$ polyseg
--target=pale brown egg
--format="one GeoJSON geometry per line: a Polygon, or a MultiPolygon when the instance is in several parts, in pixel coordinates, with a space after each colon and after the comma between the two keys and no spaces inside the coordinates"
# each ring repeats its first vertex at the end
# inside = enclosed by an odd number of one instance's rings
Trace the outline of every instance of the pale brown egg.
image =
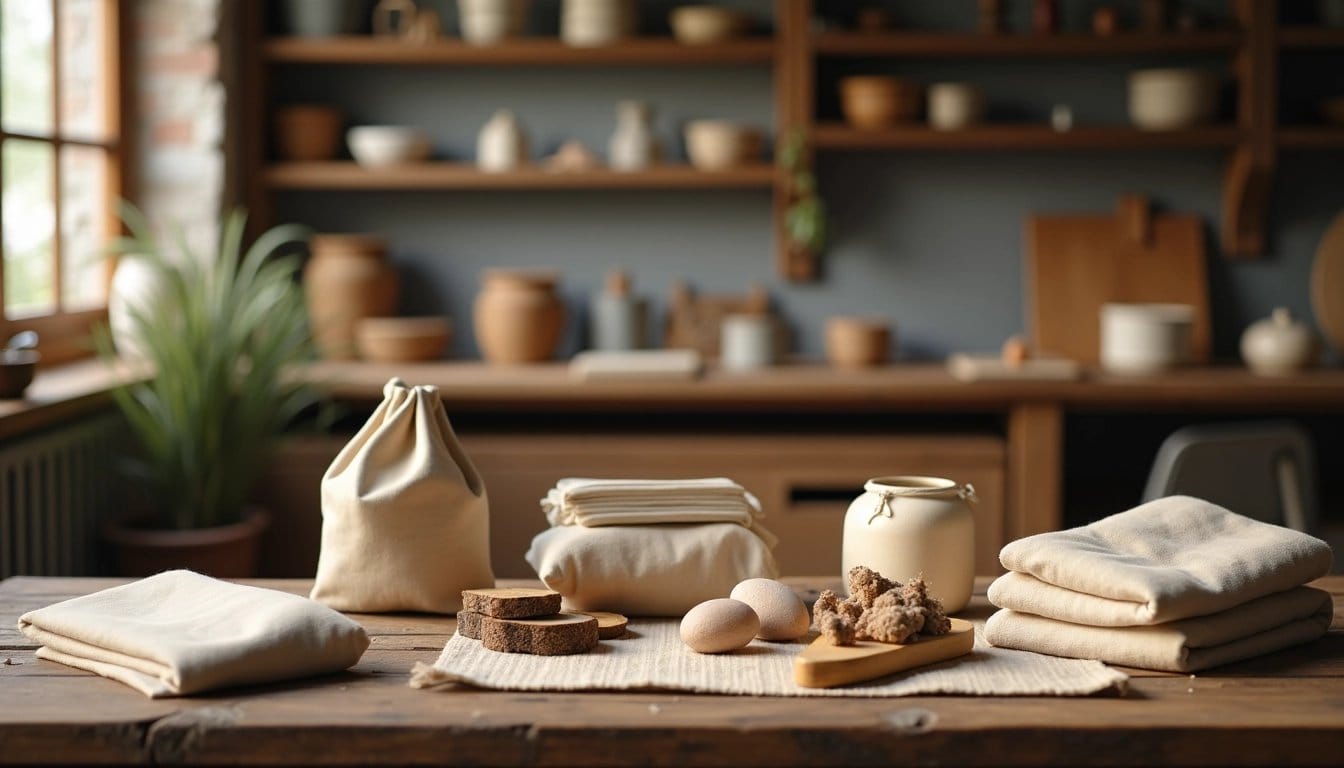
{"type": "Polygon", "coordinates": [[[760,621],[751,607],[740,601],[727,598],[717,598],[700,603],[686,613],[680,625],[680,636],[684,643],[693,650],[702,653],[720,653],[744,647],[755,637],[760,627],[760,621]]]}
{"type": "Polygon", "coordinates": [[[758,616],[761,625],[756,636],[764,640],[775,641],[793,640],[807,633],[810,625],[810,618],[806,606],[791,587],[778,581],[762,578],[754,578],[741,581],[730,593],[731,598],[746,603],[758,616]]]}

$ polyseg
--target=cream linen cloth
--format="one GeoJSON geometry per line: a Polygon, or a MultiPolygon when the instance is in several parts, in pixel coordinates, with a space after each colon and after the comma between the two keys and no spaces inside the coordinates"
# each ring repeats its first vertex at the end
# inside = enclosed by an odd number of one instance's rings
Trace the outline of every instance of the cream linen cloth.
{"type": "Polygon", "coordinates": [[[812,634],[797,642],[769,642],[755,640],[742,651],[722,654],[699,654],[686,647],[679,638],[679,620],[631,620],[626,637],[601,642],[594,651],[570,656],[537,656],[488,651],[480,642],[452,635],[435,664],[417,664],[409,681],[413,688],[437,688],[465,684],[491,689],[523,691],[633,690],[656,689],[722,694],[816,697],[889,697],[938,694],[1002,696],[1037,695],[1078,696],[1124,686],[1128,676],[1101,663],[1060,658],[987,646],[983,641],[977,621],[975,647],[968,656],[865,682],[829,689],[804,688],[793,683],[792,659],[816,636],[812,634]]]}
{"type": "Polygon", "coordinates": [[[763,515],[759,501],[739,484],[727,478],[710,478],[670,480],[563,478],[541,501],[543,511],[552,526],[571,525],[594,526],[663,523],[731,522],[750,527],[763,515]]]}
{"type": "Polygon", "coordinates": [[[363,627],[333,610],[305,598],[283,592],[229,583],[180,569],[24,613],[17,626],[28,637],[43,644],[36,656],[117,680],[153,698],[186,695],[223,687],[270,682],[339,671],[356,664],[370,643],[363,627]]]}
{"type": "Polygon", "coordinates": [[[988,619],[984,637],[995,646],[1081,659],[1095,659],[1115,664],[1172,672],[1192,672],[1260,655],[1319,638],[1326,633],[1334,614],[1330,594],[1310,587],[1300,587],[1270,595],[1216,613],[1147,626],[1103,627],[1075,624],[1002,609],[988,619]]]}
{"type": "Polygon", "coordinates": [[[1011,572],[991,583],[987,597],[995,606],[1077,624],[1107,627],[1157,624],[1226,610],[1260,597],[1296,587],[1328,573],[1333,559],[1328,544],[1304,533],[1252,520],[1206,501],[1183,495],[1159,499],[1079,528],[1035,535],[1015,541],[1002,548],[999,561],[1011,572]]]}
{"type": "Polygon", "coordinates": [[[769,546],[753,531],[733,523],[598,526],[561,526],[545,529],[534,538],[525,558],[548,588],[560,593],[569,609],[610,611],[637,616],[679,616],[702,601],[728,595],[736,584],[751,577],[776,578],[779,572],[769,546]]]}

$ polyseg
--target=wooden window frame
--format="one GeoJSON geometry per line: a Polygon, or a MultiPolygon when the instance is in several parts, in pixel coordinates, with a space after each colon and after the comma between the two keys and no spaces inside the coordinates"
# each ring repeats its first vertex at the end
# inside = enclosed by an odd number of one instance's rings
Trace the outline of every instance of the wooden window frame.
{"type": "MultiPolygon", "coordinates": [[[[52,254],[55,312],[12,319],[5,313],[3,240],[0,240],[0,343],[19,330],[32,329],[40,335],[41,365],[66,362],[93,354],[92,333],[94,325],[107,320],[107,306],[67,312],[62,308],[61,220],[61,148],[67,146],[93,147],[107,152],[104,232],[111,233],[122,231],[115,206],[119,199],[129,197],[132,141],[129,136],[130,112],[133,102],[129,84],[132,18],[129,0],[100,0],[106,20],[103,29],[104,71],[108,74],[104,110],[108,136],[102,140],[77,139],[61,135],[60,109],[61,87],[61,0],[52,0],[52,125],[49,134],[0,130],[0,141],[14,139],[40,142],[52,147],[52,176],[54,215],[52,254]]],[[[109,258],[105,263],[104,278],[106,288],[110,286],[116,260],[109,258]]],[[[0,207],[0,226],[3,222],[3,211],[0,207]]]]}

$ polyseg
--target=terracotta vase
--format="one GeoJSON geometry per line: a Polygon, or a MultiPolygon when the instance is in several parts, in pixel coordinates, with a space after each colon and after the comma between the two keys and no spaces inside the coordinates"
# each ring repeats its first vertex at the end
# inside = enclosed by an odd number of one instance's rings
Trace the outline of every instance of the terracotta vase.
{"type": "Polygon", "coordinates": [[[904,78],[877,75],[844,77],[840,81],[841,107],[845,119],[855,128],[870,130],[888,128],[900,123],[912,120],[918,115],[923,90],[917,83],[904,78]]]}
{"type": "Polygon", "coordinates": [[[552,273],[488,270],[483,273],[483,285],[474,305],[474,329],[478,346],[485,360],[493,364],[519,364],[545,361],[553,356],[562,333],[566,316],[566,308],[556,292],[557,276],[552,273]]]}
{"type": "Polygon", "coordinates": [[[303,281],[314,339],[322,356],[329,359],[353,359],[357,357],[356,328],[362,318],[394,315],[396,310],[398,281],[395,269],[385,261],[386,245],[381,238],[371,236],[320,234],[310,238],[310,257],[304,269],[303,281]]]}
{"type": "Polygon", "coordinates": [[[107,521],[102,528],[103,537],[114,547],[118,575],[126,576],[148,576],[166,570],[184,568],[218,578],[250,578],[258,574],[261,537],[270,524],[270,515],[262,509],[251,507],[244,510],[243,520],[233,524],[202,529],[174,530],[135,527],[133,519],[107,521]]]}

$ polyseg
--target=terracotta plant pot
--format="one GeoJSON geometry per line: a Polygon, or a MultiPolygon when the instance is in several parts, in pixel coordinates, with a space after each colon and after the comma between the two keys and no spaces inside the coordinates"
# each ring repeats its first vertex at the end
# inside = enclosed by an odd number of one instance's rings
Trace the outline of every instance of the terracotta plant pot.
{"type": "Polygon", "coordinates": [[[855,368],[883,365],[888,359],[891,336],[890,326],[885,320],[878,318],[852,317],[832,317],[827,321],[825,337],[827,359],[836,367],[855,368]]]}
{"type": "Polygon", "coordinates": [[[247,578],[256,576],[258,572],[261,537],[270,524],[270,515],[261,509],[253,507],[244,510],[244,519],[234,524],[202,529],[174,530],[136,527],[133,520],[107,521],[102,528],[103,537],[115,550],[117,574],[124,576],[147,576],[167,570],[184,568],[218,578],[247,578]]]}
{"type": "Polygon", "coordinates": [[[900,77],[871,75],[845,77],[840,80],[841,107],[846,120],[854,127],[867,130],[887,128],[902,122],[912,121],[918,116],[922,93],[920,86],[914,82],[900,77]]]}
{"type": "Polygon", "coordinates": [[[344,118],[340,110],[328,106],[312,104],[298,104],[282,107],[277,110],[275,118],[276,147],[281,160],[306,162],[334,159],[340,151],[344,118]]]}
{"type": "Polygon", "coordinates": [[[447,317],[373,317],[361,319],[356,328],[356,340],[360,358],[376,362],[412,362],[432,360],[442,357],[451,337],[452,323],[447,317]]]}
{"type": "Polygon", "coordinates": [[[322,356],[329,359],[355,359],[357,350],[355,332],[358,322],[364,318],[392,315],[396,311],[398,282],[395,269],[385,261],[386,244],[381,238],[364,235],[319,234],[310,237],[310,258],[305,266],[303,280],[314,339],[322,356]]]}
{"type": "Polygon", "coordinates": [[[557,277],[554,273],[502,270],[486,270],[483,274],[483,286],[475,301],[473,318],[477,343],[485,360],[493,364],[521,364],[545,361],[553,356],[562,333],[567,310],[556,292],[557,277]]]}

